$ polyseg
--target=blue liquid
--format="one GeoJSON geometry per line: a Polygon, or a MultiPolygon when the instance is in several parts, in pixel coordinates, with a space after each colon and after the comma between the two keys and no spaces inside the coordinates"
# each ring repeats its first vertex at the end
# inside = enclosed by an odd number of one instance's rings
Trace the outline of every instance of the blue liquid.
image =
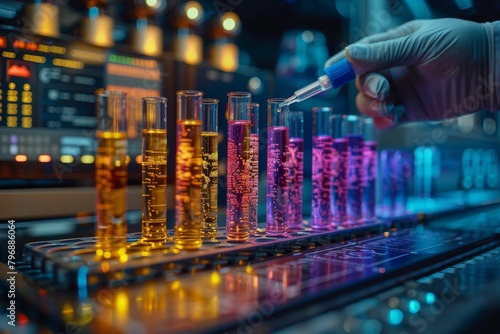
{"type": "Polygon", "coordinates": [[[412,165],[408,152],[397,150],[385,150],[381,152],[381,169],[382,173],[381,188],[381,215],[385,217],[389,217],[401,215],[406,213],[406,206],[408,194],[408,183],[412,173],[412,165]]]}
{"type": "Polygon", "coordinates": [[[348,141],[348,153],[347,176],[347,219],[350,223],[357,222],[362,216],[362,189],[361,185],[363,156],[362,153],[363,139],[361,135],[347,135],[346,137],[348,141]]]}
{"type": "Polygon", "coordinates": [[[266,235],[282,235],[286,233],[288,229],[287,220],[288,194],[288,151],[289,131],[288,127],[282,126],[269,126],[268,131],[267,162],[267,212],[266,235]]]}
{"type": "Polygon", "coordinates": [[[348,141],[344,138],[338,138],[333,141],[333,152],[332,171],[333,175],[332,179],[331,202],[332,222],[334,225],[339,224],[345,221],[347,215],[346,211],[347,199],[347,186],[346,188],[347,177],[348,141]]]}
{"type": "Polygon", "coordinates": [[[312,192],[311,225],[313,229],[329,229],[331,222],[331,199],[330,201],[331,193],[332,169],[333,148],[332,144],[333,138],[327,135],[323,135],[319,136],[313,136],[312,143],[312,192]]]}

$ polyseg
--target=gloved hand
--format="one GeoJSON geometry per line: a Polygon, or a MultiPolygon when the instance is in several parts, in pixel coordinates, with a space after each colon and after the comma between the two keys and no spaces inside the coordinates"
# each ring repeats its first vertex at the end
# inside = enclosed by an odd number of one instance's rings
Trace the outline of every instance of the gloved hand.
{"type": "Polygon", "coordinates": [[[389,128],[400,122],[409,121],[434,120],[458,116],[485,109],[490,110],[497,110],[499,105],[500,85],[495,79],[495,52],[494,27],[500,33],[500,23],[486,23],[482,24],[458,19],[436,19],[434,20],[414,20],[386,32],[367,37],[347,47],[345,52],[335,55],[326,62],[325,67],[345,56],[352,65],[357,75],[356,86],[360,92],[356,99],[356,105],[361,113],[374,118],[375,125],[379,128],[389,128]]]}

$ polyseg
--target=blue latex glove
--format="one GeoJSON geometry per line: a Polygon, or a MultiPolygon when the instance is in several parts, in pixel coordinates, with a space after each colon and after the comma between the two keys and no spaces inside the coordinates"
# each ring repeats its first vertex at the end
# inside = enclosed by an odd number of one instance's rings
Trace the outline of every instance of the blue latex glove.
{"type": "Polygon", "coordinates": [[[414,20],[386,32],[367,37],[347,47],[346,52],[342,52],[329,59],[325,67],[345,56],[352,64],[357,75],[356,86],[360,92],[356,99],[356,105],[361,113],[373,117],[377,128],[389,128],[400,122],[410,121],[433,120],[459,116],[481,110],[497,110],[499,105],[500,83],[495,82],[495,58],[500,56],[495,54],[495,38],[494,29],[498,40],[500,33],[500,23],[477,23],[456,19],[436,19],[434,20],[414,20]]]}

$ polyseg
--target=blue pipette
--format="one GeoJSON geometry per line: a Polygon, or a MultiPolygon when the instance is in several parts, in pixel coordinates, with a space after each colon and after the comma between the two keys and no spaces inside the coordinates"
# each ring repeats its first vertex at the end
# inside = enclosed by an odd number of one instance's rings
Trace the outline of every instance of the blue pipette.
{"type": "Polygon", "coordinates": [[[355,79],[356,75],[350,63],[345,58],[324,69],[325,74],[319,77],[318,80],[294,92],[294,94],[279,105],[283,106],[302,101],[320,93],[321,92],[331,88],[338,88],[355,79]]]}

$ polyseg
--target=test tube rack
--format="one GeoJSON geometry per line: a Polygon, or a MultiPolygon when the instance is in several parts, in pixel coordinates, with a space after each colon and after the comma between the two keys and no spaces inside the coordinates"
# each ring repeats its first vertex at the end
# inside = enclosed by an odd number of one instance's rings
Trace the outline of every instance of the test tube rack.
{"type": "MultiPolygon", "coordinates": [[[[279,237],[267,237],[264,230],[251,237],[245,243],[232,243],[227,241],[224,228],[220,229],[218,238],[204,242],[202,248],[196,251],[180,251],[174,248],[173,238],[174,230],[168,230],[169,241],[160,247],[149,249],[142,247],[131,247],[127,252],[127,258],[124,262],[117,258],[107,259],[97,259],[95,253],[96,237],[89,237],[33,242],[25,245],[22,263],[17,263],[16,268],[39,285],[64,290],[92,291],[118,280],[130,284],[139,283],[154,279],[174,277],[181,274],[193,273],[205,270],[215,270],[229,266],[242,266],[320,246],[384,232],[388,227],[385,221],[376,220],[356,225],[339,226],[327,231],[315,231],[308,228],[279,237]]],[[[141,232],[128,234],[127,243],[132,244],[141,239],[141,232]]]]}

